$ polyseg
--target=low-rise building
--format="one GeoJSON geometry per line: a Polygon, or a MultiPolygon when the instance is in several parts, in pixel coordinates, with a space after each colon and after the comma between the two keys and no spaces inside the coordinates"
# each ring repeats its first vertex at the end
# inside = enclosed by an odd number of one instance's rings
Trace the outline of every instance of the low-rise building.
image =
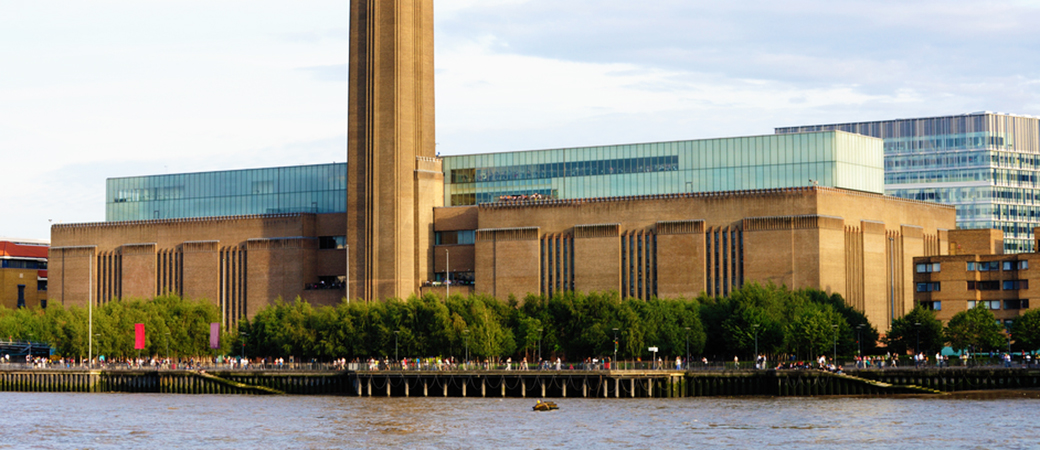
{"type": "Polygon", "coordinates": [[[1009,326],[1021,312],[1040,305],[1034,292],[1040,292],[1040,254],[1034,253],[1005,254],[1002,232],[998,230],[957,230],[949,233],[950,245],[949,254],[914,258],[914,300],[923,307],[935,311],[938,319],[946,323],[956,314],[972,308],[984,308],[992,310],[997,319],[1009,326]]]}
{"type": "Polygon", "coordinates": [[[48,288],[48,242],[39,240],[0,238],[0,303],[7,308],[32,307],[46,307],[48,288]]]}

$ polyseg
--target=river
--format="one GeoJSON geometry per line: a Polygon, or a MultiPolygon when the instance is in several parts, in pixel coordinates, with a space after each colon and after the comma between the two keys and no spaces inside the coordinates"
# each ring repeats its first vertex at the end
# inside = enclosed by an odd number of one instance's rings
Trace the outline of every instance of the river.
{"type": "Polygon", "coordinates": [[[560,411],[531,412],[532,399],[390,398],[197,395],[30,393],[0,393],[3,409],[0,448],[208,448],[420,448],[439,449],[462,448],[633,448],[785,448],[796,449],[873,447],[878,448],[1037,448],[1040,444],[1040,429],[1033,424],[1040,400],[1020,398],[981,400],[938,398],[797,398],[559,399],[560,411]]]}

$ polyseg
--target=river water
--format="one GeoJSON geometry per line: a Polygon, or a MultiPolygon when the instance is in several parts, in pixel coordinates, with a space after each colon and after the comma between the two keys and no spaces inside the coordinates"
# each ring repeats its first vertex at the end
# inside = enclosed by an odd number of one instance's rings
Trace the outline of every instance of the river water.
{"type": "Polygon", "coordinates": [[[810,449],[821,448],[950,448],[1007,449],[1040,447],[1040,428],[1034,424],[1040,400],[1020,398],[981,400],[922,398],[809,398],[559,399],[560,411],[532,412],[533,399],[383,398],[199,395],[0,393],[0,448],[208,448],[422,448],[439,449],[462,448],[496,449],[503,448],[770,448],[810,449]]]}

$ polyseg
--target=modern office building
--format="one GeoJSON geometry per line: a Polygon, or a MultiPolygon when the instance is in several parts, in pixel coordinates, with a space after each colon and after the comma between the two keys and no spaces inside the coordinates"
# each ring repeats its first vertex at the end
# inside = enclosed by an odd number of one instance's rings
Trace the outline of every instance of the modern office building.
{"type": "Polygon", "coordinates": [[[898,197],[954,205],[957,209],[957,227],[964,229],[998,229],[1004,233],[1004,248],[1007,253],[1034,252],[1033,229],[1040,225],[1040,192],[1037,188],[1040,174],[1040,118],[987,112],[979,112],[965,115],[777,128],[776,134],[839,130],[881,138],[884,142],[885,164],[885,193],[898,197]]]}
{"type": "Polygon", "coordinates": [[[37,240],[0,238],[0,304],[7,308],[32,307],[46,307],[48,288],[48,242],[37,240]]]}

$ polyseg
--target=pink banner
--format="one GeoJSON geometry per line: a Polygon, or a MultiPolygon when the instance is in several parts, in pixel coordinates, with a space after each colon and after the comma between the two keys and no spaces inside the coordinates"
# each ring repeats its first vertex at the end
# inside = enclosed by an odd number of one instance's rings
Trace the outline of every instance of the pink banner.
{"type": "Polygon", "coordinates": [[[210,345],[211,349],[215,349],[219,348],[219,323],[211,323],[210,328],[210,345]]]}
{"type": "Polygon", "coordinates": [[[145,329],[144,324],[138,322],[135,326],[135,349],[140,350],[145,349],[145,329]]]}

